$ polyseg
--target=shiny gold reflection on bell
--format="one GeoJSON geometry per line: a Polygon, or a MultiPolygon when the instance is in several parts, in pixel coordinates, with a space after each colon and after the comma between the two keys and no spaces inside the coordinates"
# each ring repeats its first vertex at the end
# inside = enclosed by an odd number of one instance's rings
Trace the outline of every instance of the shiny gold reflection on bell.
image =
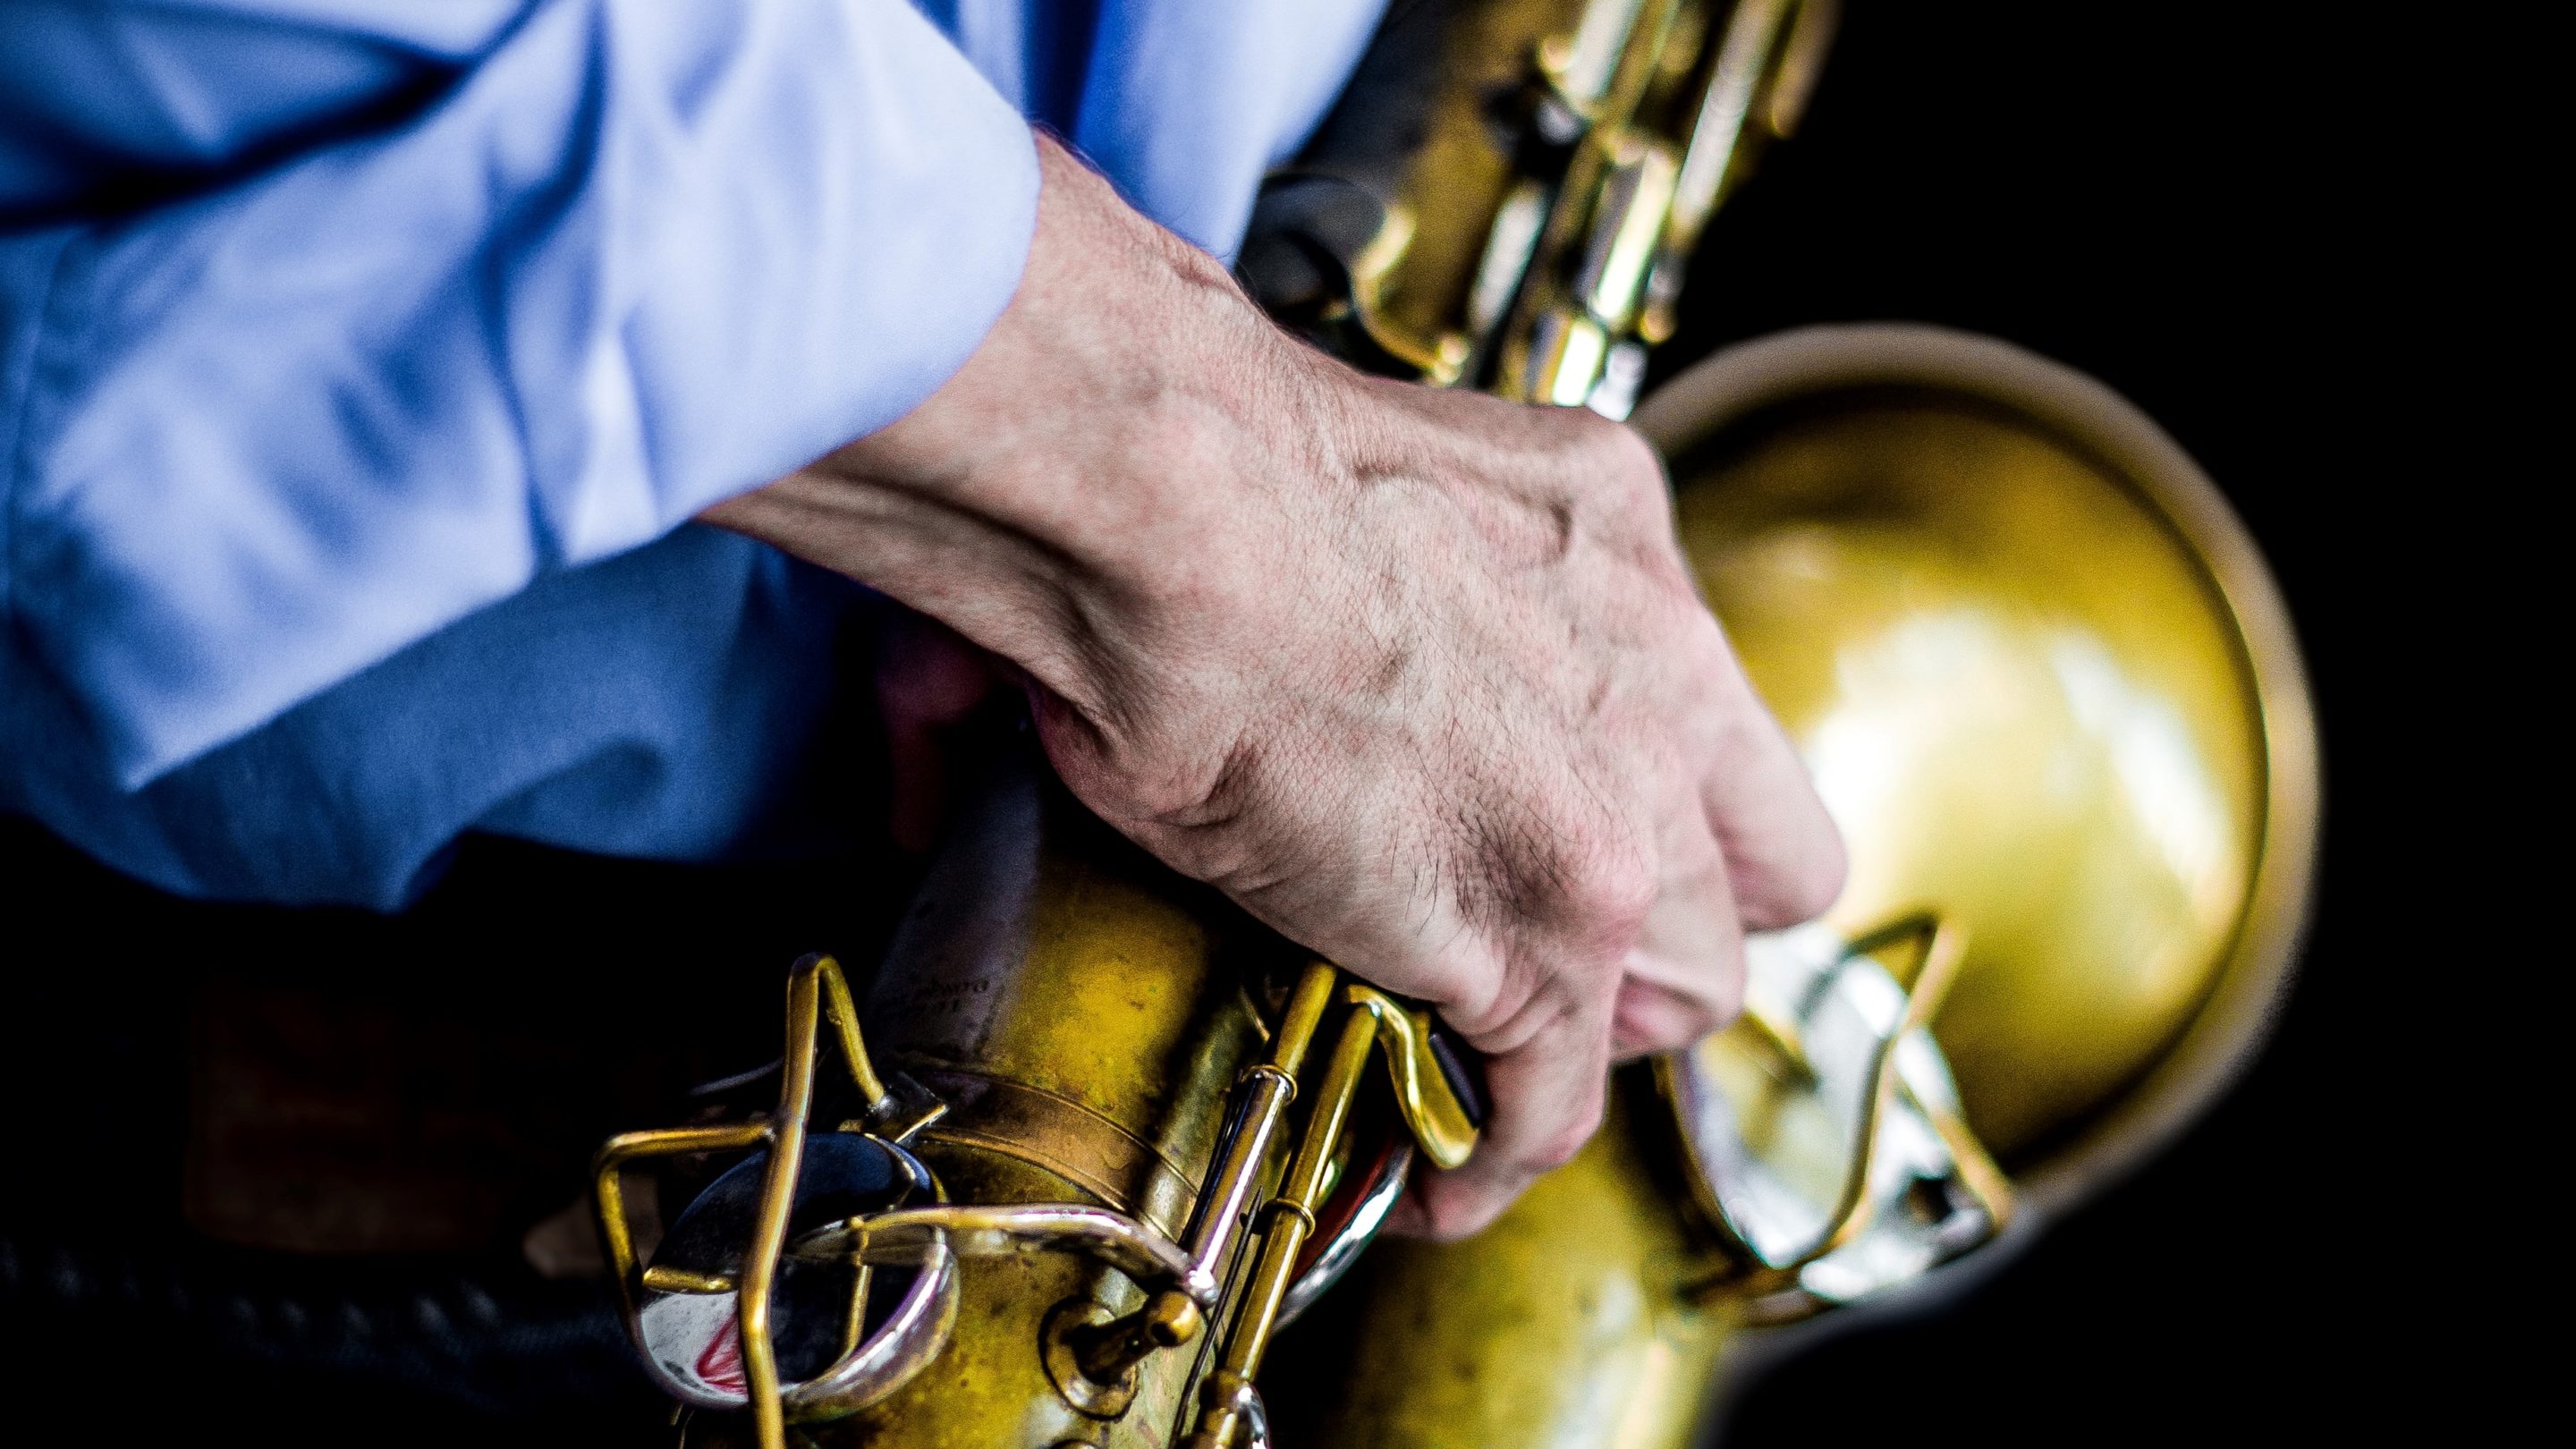
{"type": "Polygon", "coordinates": [[[1639,424],[1667,436],[1682,540],[1749,673],[1800,749],[1852,852],[1850,881],[1830,920],[1847,932],[1922,907],[1966,928],[1967,956],[1934,1024],[1976,1133],[2016,1172],[2094,1135],[2166,1065],[2184,1061],[2174,1090],[2194,1098],[2250,1038],[2275,990],[2302,902],[2315,813],[2312,726],[2286,619],[2251,547],[2197,469],[2128,406],[2091,382],[2000,344],[1925,328],[1816,328],[1743,348],[1698,396],[1659,396],[1639,424]]]}

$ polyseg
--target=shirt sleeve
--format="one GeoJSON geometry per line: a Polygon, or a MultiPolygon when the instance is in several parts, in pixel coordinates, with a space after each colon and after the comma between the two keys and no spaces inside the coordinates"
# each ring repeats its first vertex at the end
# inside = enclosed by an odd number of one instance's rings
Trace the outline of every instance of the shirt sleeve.
{"type": "MultiPolygon", "coordinates": [[[[17,648],[75,704],[122,785],[137,788],[546,574],[628,550],[909,410],[960,366],[1010,299],[1034,228],[1038,170],[1026,123],[904,0],[545,0],[399,122],[266,156],[212,189],[117,216],[0,237],[0,582],[17,648]]],[[[116,43],[165,67],[186,66],[185,37],[126,26],[116,43]]]]}

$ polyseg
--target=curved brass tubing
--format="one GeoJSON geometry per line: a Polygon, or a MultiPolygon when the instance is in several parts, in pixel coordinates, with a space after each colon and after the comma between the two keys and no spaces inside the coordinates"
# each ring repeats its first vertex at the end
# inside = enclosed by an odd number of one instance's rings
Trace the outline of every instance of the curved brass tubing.
{"type": "Polygon", "coordinates": [[[846,1229],[872,1243],[921,1244],[945,1238],[960,1257],[996,1257],[1025,1252],[1079,1252],[1121,1273],[1145,1290],[1176,1289],[1203,1310],[1218,1301],[1220,1286],[1212,1273],[1197,1264],[1186,1250],[1124,1212],[1075,1204],[977,1205],[945,1203],[882,1213],[853,1221],[846,1229]]]}
{"type": "MultiPolygon", "coordinates": [[[[641,1342],[640,1311],[647,1278],[640,1270],[624,1203],[622,1171],[630,1163],[650,1158],[767,1147],[768,1154],[753,1234],[739,1277],[731,1285],[751,1410],[762,1449],[785,1449],[785,1411],[770,1320],[771,1293],[785,1248],[814,1094],[821,1023],[828,1015],[850,1079],[873,1109],[888,1109],[894,1100],[867,1057],[849,990],[834,959],[813,954],[795,963],[787,984],[786,1042],[778,1107],[764,1120],[718,1126],[637,1132],[614,1137],[593,1159],[594,1206],[630,1333],[641,1342]]],[[[855,1291],[864,1296],[864,1275],[855,1291]]]]}
{"type": "MultiPolygon", "coordinates": [[[[1906,1090],[1899,1068],[1899,1046],[1911,1034],[1928,1026],[1953,982],[1965,951],[1964,933],[1932,911],[1916,911],[1862,934],[1845,947],[1849,956],[1873,956],[1903,943],[1918,943],[1919,959],[1905,986],[1902,1014],[1875,1046],[1868,1071],[1869,1086],[1847,1150],[1839,1194],[1815,1238],[1788,1253],[1762,1256],[1763,1288],[1721,1280],[1725,1292],[1744,1294],[1793,1280],[1798,1270],[1848,1243],[1868,1222],[1870,1167],[1877,1154],[1878,1133],[1898,1094],[1906,1090]]],[[[2012,1215],[2012,1193],[2008,1182],[1966,1125],[1916,1094],[1913,1102],[1935,1126],[1959,1164],[1961,1176],[1997,1232],[2012,1215]]],[[[1805,1069],[1795,1025],[1767,1020],[1750,1004],[1737,1030],[1754,1030],[1792,1065],[1805,1069]]],[[[1690,1170],[1685,1177],[1701,1209],[1712,1222],[1724,1223],[1728,1213],[1708,1187],[1709,1171],[1686,1132],[1677,1137],[1690,1170]]],[[[1667,1102],[1678,1102],[1675,1056],[1663,1056],[1651,1063],[1659,1092],[1667,1102]]]]}

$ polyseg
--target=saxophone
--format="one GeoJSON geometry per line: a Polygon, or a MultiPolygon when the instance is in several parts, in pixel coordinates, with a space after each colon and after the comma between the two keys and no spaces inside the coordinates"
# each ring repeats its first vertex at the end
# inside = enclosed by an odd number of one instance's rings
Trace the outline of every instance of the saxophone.
{"type": "MultiPolygon", "coordinates": [[[[992,721],[986,766],[861,1001],[834,961],[808,957],[789,974],[786,1052],[771,1071],[710,1088],[694,1123],[617,1137],[598,1154],[594,1191],[607,1257],[647,1371],[679,1402],[683,1443],[838,1449],[1268,1449],[1676,1449],[1692,1439],[1724,1357],[1764,1329],[1859,1299],[1934,1290],[1960,1258],[1990,1259],[2184,1127],[2255,1047],[2294,957],[2316,837],[2314,731],[2293,634],[2261,559],[2208,480],[2145,416],[2089,379],[1996,341],[1920,327],[1837,327],[1768,337],[1701,361],[1660,386],[1632,418],[1668,460],[1683,544],[1750,674],[1806,756],[1851,851],[1849,887],[1824,922],[1750,942],[1744,1017],[1690,1049],[1619,1071],[1604,1131],[1475,1240],[1369,1246],[1410,1172],[1464,1162],[1484,1112],[1475,1065],[1429,1014],[1296,949],[1092,820],[1051,777],[1022,720],[992,721]]],[[[1263,188],[1238,271],[1273,316],[1362,368],[1628,417],[1709,219],[1803,110],[1837,18],[1831,0],[1435,0],[1395,6],[1313,144],[1263,188]]]]}

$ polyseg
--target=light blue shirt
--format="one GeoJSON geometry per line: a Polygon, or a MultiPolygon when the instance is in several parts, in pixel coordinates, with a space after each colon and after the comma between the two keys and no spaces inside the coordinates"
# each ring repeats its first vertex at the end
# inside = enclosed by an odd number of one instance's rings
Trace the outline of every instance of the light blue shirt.
{"type": "Polygon", "coordinates": [[[601,852],[691,860],[799,847],[818,814],[805,792],[834,688],[835,642],[861,591],[689,517],[903,415],[961,365],[1013,293],[1033,227],[1037,179],[1028,118],[1063,132],[1145,211],[1220,256],[1236,246],[1260,175],[1311,131],[1357,56],[1383,0],[331,0],[0,0],[0,809],[27,814],[116,867],[189,895],[394,907],[421,890],[455,837],[476,828],[601,852]]]}

